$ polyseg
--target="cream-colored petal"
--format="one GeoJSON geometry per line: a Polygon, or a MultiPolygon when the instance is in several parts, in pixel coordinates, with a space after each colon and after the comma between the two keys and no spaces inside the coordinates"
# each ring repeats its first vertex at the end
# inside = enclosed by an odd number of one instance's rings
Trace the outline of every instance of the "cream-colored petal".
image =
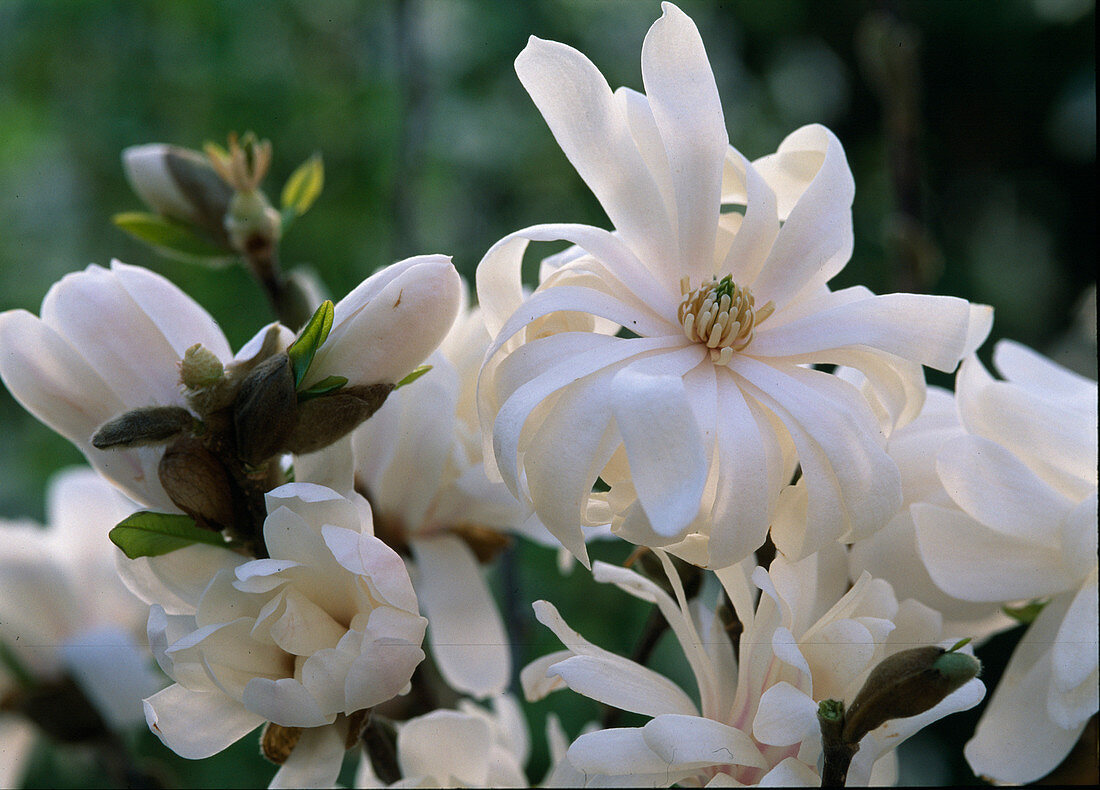
{"type": "Polygon", "coordinates": [[[692,768],[716,765],[738,765],[766,768],[767,764],[757,747],[746,733],[717,721],[696,716],[673,714],[658,715],[642,728],[645,743],[653,752],[676,768],[692,768]]]}
{"type": "Polygon", "coordinates": [[[171,749],[181,756],[190,759],[205,759],[223,750],[262,724],[264,718],[249,711],[236,701],[219,692],[194,692],[175,684],[144,700],[146,720],[150,729],[171,749]],[[196,722],[202,722],[204,726],[195,726],[196,722]]]}
{"type": "Polygon", "coordinates": [[[269,790],[276,788],[296,788],[307,787],[326,788],[335,787],[342,765],[347,734],[347,723],[339,721],[331,725],[304,729],[292,752],[276,773],[269,785],[269,790]]]}

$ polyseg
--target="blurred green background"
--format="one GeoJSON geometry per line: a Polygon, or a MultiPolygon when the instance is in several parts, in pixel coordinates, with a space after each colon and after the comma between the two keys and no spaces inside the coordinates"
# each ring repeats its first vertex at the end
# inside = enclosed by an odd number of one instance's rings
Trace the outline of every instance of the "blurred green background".
{"type": "MultiPolygon", "coordinates": [[[[324,195],[282,244],[285,266],[312,265],[336,299],[378,267],[413,254],[446,252],[469,279],[485,249],[507,232],[542,221],[609,223],[571,168],[513,73],[512,62],[531,34],[568,43],[589,55],[613,85],[640,88],[640,41],[660,10],[657,0],[540,0],[529,2],[462,0],[136,3],[0,2],[0,309],[37,309],[49,285],[65,273],[116,257],[164,273],[208,308],[237,347],[270,318],[258,288],[239,267],[216,271],[159,258],[110,225],[113,213],[141,208],[124,179],[118,155],[126,145],[165,141],[193,148],[250,129],[276,146],[268,193],[274,195],[295,166],[316,150],[325,156],[324,195]]],[[[683,1],[704,39],[722,95],[731,142],[751,159],[769,153],[792,130],[810,121],[828,124],[844,143],[856,181],[854,256],[833,285],[949,293],[996,306],[995,336],[1023,341],[1095,377],[1095,263],[1096,257],[1094,1],[1090,0],[943,0],[915,2],[769,0],[716,3],[683,1]]],[[[27,415],[4,390],[0,396],[0,518],[42,518],[45,481],[53,470],[80,460],[79,453],[27,415]]],[[[594,585],[576,571],[558,602],[568,621],[606,647],[628,653],[645,614],[612,590],[602,591],[625,615],[612,631],[583,605],[594,585]]],[[[915,782],[968,781],[958,731],[942,730],[914,746],[907,763],[924,769],[915,782]],[[922,755],[943,741],[952,757],[936,763],[922,755]]],[[[174,782],[257,784],[271,774],[247,742],[219,767],[172,767],[174,782]]],[[[531,548],[520,552],[523,607],[554,574],[552,554],[531,548]]],[[[89,782],[78,753],[41,749],[32,779],[49,784],[52,771],[75,771],[72,784],[89,782]]],[[[571,733],[596,710],[571,701],[567,724],[571,733]]],[[[553,649],[540,633],[526,659],[553,649]]],[[[167,759],[143,739],[141,749],[167,759]]]]}

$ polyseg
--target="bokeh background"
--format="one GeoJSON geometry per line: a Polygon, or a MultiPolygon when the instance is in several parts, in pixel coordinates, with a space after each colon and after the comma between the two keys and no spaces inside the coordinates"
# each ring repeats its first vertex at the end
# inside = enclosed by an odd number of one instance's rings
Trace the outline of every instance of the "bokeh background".
{"type": "MultiPolygon", "coordinates": [[[[516,78],[511,64],[531,34],[568,43],[589,55],[613,85],[640,88],[640,41],[660,10],[657,0],[424,0],[141,3],[6,1],[0,4],[0,309],[37,309],[50,284],[67,272],[116,258],[156,270],[182,286],[217,318],[236,347],[270,319],[261,292],[240,267],[213,270],[160,258],[112,226],[112,214],[141,208],[124,180],[118,153],[128,145],[166,141],[193,148],[251,129],[276,147],[269,194],[313,151],[322,152],[326,173],[325,193],[283,241],[284,263],[311,265],[337,299],[379,266],[418,253],[447,252],[468,279],[490,244],[511,230],[546,221],[609,223],[570,166],[516,78]]],[[[833,285],[952,294],[996,306],[993,338],[1014,337],[1095,378],[1096,142],[1094,0],[834,0],[745,0],[719,3],[682,0],[703,35],[722,95],[731,142],[751,159],[772,152],[787,133],[808,122],[832,127],[845,146],[856,184],[854,258],[833,285]]],[[[598,593],[622,614],[609,626],[606,611],[585,611],[594,586],[578,572],[562,586],[549,551],[520,547],[516,573],[496,582],[522,623],[519,663],[553,649],[553,641],[530,626],[528,602],[553,589],[566,619],[609,649],[628,654],[646,614],[611,588],[598,593]]],[[[46,479],[81,456],[0,391],[0,518],[42,520],[46,479]]],[[[272,773],[250,739],[216,760],[193,765],[167,754],[151,736],[138,734],[131,745],[174,785],[263,784],[272,773]]],[[[922,737],[901,753],[913,783],[973,782],[960,751],[975,711],[922,737]]],[[[91,754],[42,742],[34,753],[30,785],[94,785],[101,780],[91,754]]],[[[546,766],[542,723],[547,709],[562,709],[570,735],[600,711],[566,692],[535,708],[533,780],[546,766]]],[[[1017,634],[1007,634],[981,652],[994,681],[1017,634]]],[[[662,643],[655,661],[669,663],[676,651],[662,643]]],[[[606,559],[621,560],[619,548],[607,547],[606,559]]]]}

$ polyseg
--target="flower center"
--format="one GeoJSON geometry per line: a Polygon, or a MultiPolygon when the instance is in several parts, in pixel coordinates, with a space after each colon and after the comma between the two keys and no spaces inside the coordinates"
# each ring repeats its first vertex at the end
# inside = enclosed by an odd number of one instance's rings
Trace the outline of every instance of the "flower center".
{"type": "Polygon", "coordinates": [[[720,280],[715,276],[692,291],[688,277],[683,277],[680,282],[682,297],[678,310],[678,317],[687,339],[705,344],[711,351],[711,358],[716,364],[727,365],[731,360],[734,352],[743,350],[753,339],[756,324],[765,321],[776,309],[773,301],[756,310],[751,292],[733,282],[731,275],[727,275],[720,280]]]}

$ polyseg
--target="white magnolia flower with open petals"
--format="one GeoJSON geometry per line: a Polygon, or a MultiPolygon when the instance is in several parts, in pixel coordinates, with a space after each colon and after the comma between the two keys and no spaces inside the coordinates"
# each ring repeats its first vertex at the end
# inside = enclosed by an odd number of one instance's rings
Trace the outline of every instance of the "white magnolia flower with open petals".
{"type": "Polygon", "coordinates": [[[936,469],[951,501],[918,503],[911,507],[921,554],[934,582],[948,594],[968,601],[1006,603],[1037,598],[1046,603],[1016,649],[965,753],[975,773],[1009,783],[1029,783],[1052,771],[1076,743],[1088,721],[1098,710],[1097,515],[1097,383],[1072,373],[1022,345],[1002,340],[994,349],[994,364],[1005,380],[995,380],[974,357],[963,362],[956,382],[956,403],[965,434],[945,443],[936,457],[936,469]]]}
{"type": "Polygon", "coordinates": [[[303,728],[300,738],[273,781],[273,786],[331,786],[337,778],[349,733],[349,717],[402,693],[424,654],[420,647],[427,622],[419,616],[415,594],[401,558],[372,534],[369,505],[359,497],[355,502],[317,484],[291,483],[268,493],[264,541],[271,558],[250,561],[225,549],[201,545],[127,563],[123,569],[130,586],[151,604],[148,635],[158,661],[176,683],[145,701],[148,725],[169,747],[184,757],[199,759],[217,753],[263,723],[303,728]]]}
{"type": "Polygon", "coordinates": [[[526,720],[514,697],[501,695],[491,699],[492,709],[488,710],[465,700],[461,701],[457,710],[439,709],[399,724],[396,745],[396,759],[402,778],[389,786],[379,779],[367,757],[361,759],[354,787],[365,788],[396,787],[478,787],[497,788],[530,786],[523,769],[531,750],[526,720]]]}
{"type": "MultiPolygon", "coordinates": [[[[144,631],[147,607],[123,586],[114,567],[119,552],[106,537],[109,530],[137,508],[91,469],[74,467],[52,477],[47,494],[47,529],[25,523],[0,522],[0,642],[35,682],[48,684],[70,676],[109,726],[117,729],[143,722],[142,699],[164,686],[163,678],[152,665],[144,631]]],[[[0,786],[17,785],[20,768],[32,741],[16,734],[21,728],[4,713],[4,728],[15,728],[4,733],[0,750],[0,786]]],[[[19,679],[11,676],[0,661],[0,698],[14,699],[19,679]]]]}
{"type": "MultiPolygon", "coordinates": [[[[607,729],[579,736],[566,753],[570,763],[587,778],[634,786],[731,786],[736,784],[819,785],[817,766],[822,747],[816,707],[824,699],[851,701],[874,666],[896,651],[938,641],[940,615],[914,600],[898,603],[889,585],[864,574],[848,592],[844,552],[839,546],[834,546],[793,564],[778,556],[768,571],[757,567],[751,579],[763,592],[755,608],[742,565],[718,573],[744,627],[738,658],[716,611],[699,604],[688,606],[679,579],[667,558],[659,551],[675,595],[675,600],[654,583],[628,569],[596,562],[593,571],[597,581],[614,583],[626,592],[660,607],[684,653],[699,690],[698,700],[657,672],[599,648],[568,627],[555,608],[545,601],[536,603],[536,615],[568,648],[531,663],[521,676],[528,699],[536,699],[564,686],[610,706],[654,717],[644,727],[607,729]]],[[[897,777],[893,747],[932,721],[977,704],[985,689],[975,678],[922,715],[889,721],[865,736],[848,772],[848,785],[891,783],[897,777]]]]}
{"type": "Polygon", "coordinates": [[[903,294],[876,296],[862,286],[831,292],[826,285],[851,255],[853,182],[841,145],[828,129],[809,125],[786,137],[776,153],[751,163],[728,144],[721,104],[698,30],[680,10],[668,3],[641,47],[644,93],[611,89],[594,65],[577,50],[533,37],[516,62],[517,72],[567,156],[608,213],[616,231],[567,224],[534,226],[505,237],[486,254],[477,271],[478,296],[494,339],[478,386],[482,422],[501,477],[576,557],[585,558],[582,525],[611,522],[616,532],[639,545],[668,546],[690,560],[716,569],[740,561],[761,545],[797,461],[807,481],[809,498],[783,505],[804,510],[812,529],[800,546],[773,536],[788,556],[803,556],[837,537],[850,540],[879,528],[901,504],[898,471],[883,449],[882,425],[854,387],[809,365],[844,364],[863,370],[897,419],[920,408],[921,364],[950,372],[988,331],[990,313],[957,298],[903,294]],[[529,241],[568,240],[577,246],[544,263],[540,287],[524,300],[519,271],[529,241]],[[591,494],[597,476],[612,486],[609,496],[591,494]]]}

